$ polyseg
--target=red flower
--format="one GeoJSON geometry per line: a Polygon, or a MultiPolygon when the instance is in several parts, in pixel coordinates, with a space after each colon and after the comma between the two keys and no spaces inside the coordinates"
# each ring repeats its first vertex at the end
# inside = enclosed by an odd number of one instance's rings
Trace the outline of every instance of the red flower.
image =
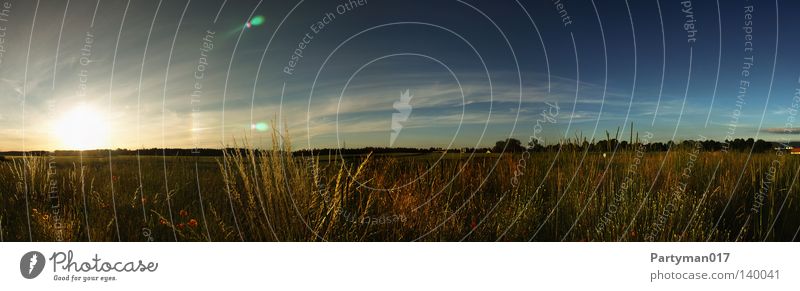
{"type": "Polygon", "coordinates": [[[180,223],[176,226],[181,230],[183,230],[185,226],[184,223],[180,223]]]}
{"type": "Polygon", "coordinates": [[[182,217],[187,217],[188,215],[188,211],[182,209],[182,210],[179,211],[179,215],[182,217]]]}
{"type": "Polygon", "coordinates": [[[471,224],[470,225],[472,230],[475,230],[477,228],[477,224],[475,220],[472,220],[471,224]]]}
{"type": "Polygon", "coordinates": [[[193,228],[197,227],[198,223],[197,220],[193,219],[190,219],[187,224],[188,224],[188,226],[193,228]]]}

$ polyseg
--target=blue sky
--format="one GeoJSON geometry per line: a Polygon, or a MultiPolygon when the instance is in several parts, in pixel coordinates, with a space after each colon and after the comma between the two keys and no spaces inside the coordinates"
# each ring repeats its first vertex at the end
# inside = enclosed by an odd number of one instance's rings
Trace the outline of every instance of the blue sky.
{"type": "Polygon", "coordinates": [[[797,4],[787,1],[720,1],[691,1],[696,41],[688,44],[684,1],[566,1],[564,8],[571,21],[566,27],[552,1],[372,1],[338,6],[349,1],[99,1],[13,1],[7,21],[0,21],[4,49],[0,62],[0,141],[1,150],[75,148],[79,143],[63,136],[79,136],[85,147],[217,147],[246,139],[255,145],[270,145],[270,134],[253,129],[253,124],[262,123],[288,130],[295,148],[389,146],[391,130],[400,131],[395,146],[424,147],[486,146],[506,137],[530,139],[541,113],[555,103],[560,107],[554,122],[543,123],[538,135],[550,144],[565,137],[605,138],[605,131],[628,130],[632,121],[637,132],[651,131],[656,141],[694,139],[701,135],[719,140],[731,137],[798,140],[791,134],[781,134],[784,127],[797,127],[790,109],[798,85],[800,44],[794,34],[799,25],[797,4]],[[412,94],[410,115],[393,129],[394,105],[406,89],[412,94]],[[745,51],[745,11],[752,4],[752,53],[745,51]],[[750,81],[739,118],[733,123],[740,80],[750,81]],[[290,75],[284,72],[303,37],[307,37],[290,75]],[[86,65],[81,63],[81,49],[87,45],[87,32],[93,37],[86,65]],[[741,76],[744,58],[752,55],[754,63],[747,78],[741,76]],[[265,23],[245,29],[248,18],[263,15],[265,23]],[[201,79],[194,78],[200,59],[208,60],[201,79]],[[210,30],[213,34],[213,50],[201,52],[210,30]],[[329,22],[320,30],[311,29],[317,21],[329,22]]]}

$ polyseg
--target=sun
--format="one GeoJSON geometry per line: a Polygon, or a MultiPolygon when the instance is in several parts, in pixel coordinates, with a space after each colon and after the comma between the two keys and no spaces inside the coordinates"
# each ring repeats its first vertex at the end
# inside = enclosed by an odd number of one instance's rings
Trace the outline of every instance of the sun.
{"type": "Polygon", "coordinates": [[[103,113],[86,104],[81,104],[63,113],[61,117],[57,119],[53,125],[54,136],[58,139],[60,149],[69,150],[78,150],[99,149],[107,146],[108,136],[109,132],[108,121],[103,113]]]}

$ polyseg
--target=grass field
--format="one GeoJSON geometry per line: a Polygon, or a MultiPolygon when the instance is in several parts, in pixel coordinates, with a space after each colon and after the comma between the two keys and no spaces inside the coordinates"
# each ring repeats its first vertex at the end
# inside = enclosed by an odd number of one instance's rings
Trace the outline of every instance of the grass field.
{"type": "Polygon", "coordinates": [[[412,241],[619,241],[794,241],[800,220],[796,174],[800,166],[800,158],[773,153],[753,154],[734,152],[706,152],[685,148],[668,152],[642,152],[631,149],[606,154],[579,151],[514,154],[481,154],[369,155],[345,157],[298,157],[279,150],[261,150],[256,154],[219,157],[149,157],[123,156],[103,157],[15,157],[0,163],[0,232],[4,241],[412,241]]]}

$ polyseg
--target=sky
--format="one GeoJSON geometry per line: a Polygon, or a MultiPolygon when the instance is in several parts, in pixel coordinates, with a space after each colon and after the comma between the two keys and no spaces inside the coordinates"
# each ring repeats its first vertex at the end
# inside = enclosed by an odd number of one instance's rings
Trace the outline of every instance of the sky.
{"type": "Polygon", "coordinates": [[[800,77],[799,42],[794,34],[800,24],[798,3],[790,1],[504,1],[374,1],[142,0],[0,1],[0,150],[30,150],[175,147],[184,148],[217,148],[232,144],[272,145],[272,128],[278,129],[295,149],[379,146],[460,148],[488,146],[508,137],[551,144],[565,138],[605,139],[607,131],[627,137],[631,126],[641,135],[652,133],[654,140],[757,138],[772,141],[796,141],[800,121],[794,121],[800,104],[800,77]]]}

